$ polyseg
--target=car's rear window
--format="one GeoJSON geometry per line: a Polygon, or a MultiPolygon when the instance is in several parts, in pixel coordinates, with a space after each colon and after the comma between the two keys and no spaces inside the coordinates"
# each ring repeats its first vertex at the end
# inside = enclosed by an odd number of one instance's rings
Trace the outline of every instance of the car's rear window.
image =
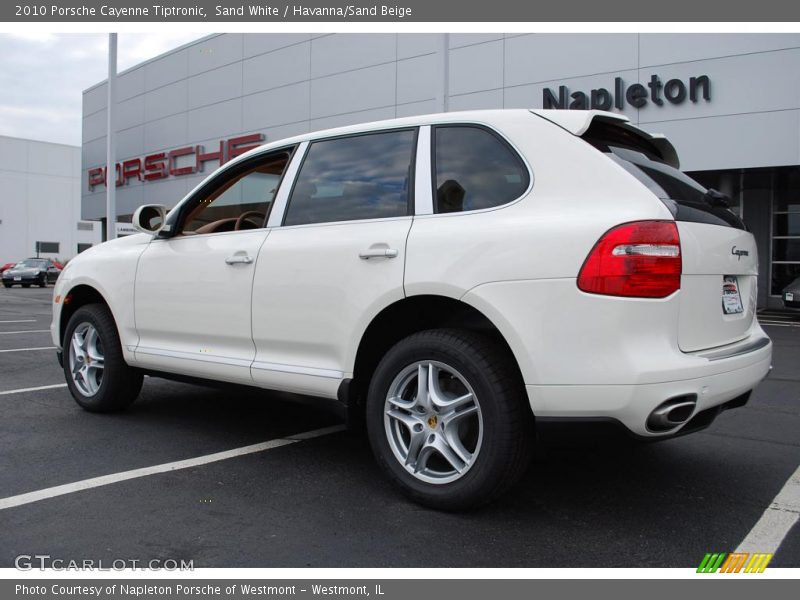
{"type": "Polygon", "coordinates": [[[297,225],[407,216],[410,211],[409,200],[410,190],[409,181],[413,181],[413,160],[417,130],[403,129],[321,140],[312,143],[305,158],[291,196],[284,225],[297,225]]]}
{"type": "Polygon", "coordinates": [[[441,125],[434,128],[435,213],[452,213],[497,207],[519,198],[527,189],[530,183],[527,169],[520,158],[510,145],[489,129],[472,125],[441,125]]]}
{"type": "Polygon", "coordinates": [[[650,147],[644,140],[638,141],[623,130],[617,134],[612,126],[604,125],[598,128],[592,127],[581,137],[604,153],[636,178],[662,200],[677,221],[697,222],[746,229],[745,225],[738,216],[714,199],[707,189],[684,173],[663,161],[658,155],[655,147],[650,147]]]}

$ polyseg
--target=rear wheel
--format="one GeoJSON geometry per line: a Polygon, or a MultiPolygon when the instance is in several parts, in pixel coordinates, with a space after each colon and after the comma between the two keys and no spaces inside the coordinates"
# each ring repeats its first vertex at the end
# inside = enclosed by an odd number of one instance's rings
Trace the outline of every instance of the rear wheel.
{"type": "Polygon", "coordinates": [[[143,377],[141,372],[128,366],[124,361],[116,325],[108,308],[101,304],[91,304],[79,308],[70,318],[64,337],[64,373],[72,396],[81,407],[92,412],[107,412],[124,409],[135,400],[141,388],[143,377]]]}
{"type": "Polygon", "coordinates": [[[519,480],[528,464],[532,439],[532,419],[520,377],[507,351],[489,338],[465,331],[441,329],[420,332],[401,341],[388,352],[379,365],[371,382],[367,406],[367,427],[371,445],[378,461],[394,482],[415,501],[439,509],[454,510],[474,507],[493,500],[519,480]]]}
{"type": "Polygon", "coordinates": [[[13,284],[9,283],[3,283],[3,286],[6,288],[11,288],[13,284]]]}

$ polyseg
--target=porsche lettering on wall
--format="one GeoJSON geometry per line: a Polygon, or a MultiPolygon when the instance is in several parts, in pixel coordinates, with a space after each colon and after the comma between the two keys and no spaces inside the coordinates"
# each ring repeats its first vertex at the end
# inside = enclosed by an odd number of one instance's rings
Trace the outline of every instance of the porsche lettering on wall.
{"type": "MultiPolygon", "coordinates": [[[[215,161],[220,165],[260,145],[266,137],[260,133],[255,133],[219,141],[218,151],[207,151],[203,145],[187,146],[167,151],[153,153],[145,156],[125,160],[116,164],[116,187],[126,185],[131,178],[147,182],[166,178],[203,172],[204,162],[215,161]]],[[[88,170],[88,185],[90,192],[97,186],[106,184],[107,168],[102,165],[88,170]]]]}

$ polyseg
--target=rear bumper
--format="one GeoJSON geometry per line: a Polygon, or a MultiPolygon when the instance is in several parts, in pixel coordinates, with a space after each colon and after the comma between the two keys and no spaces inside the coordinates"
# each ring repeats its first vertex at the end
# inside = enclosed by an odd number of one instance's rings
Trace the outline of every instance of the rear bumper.
{"type": "Polygon", "coordinates": [[[692,378],[648,384],[616,385],[526,385],[529,400],[535,417],[545,419],[577,419],[582,420],[602,418],[618,421],[636,436],[653,439],[678,435],[707,426],[722,408],[744,404],[735,402],[748,394],[770,372],[772,345],[767,338],[761,338],[767,341],[754,344],[755,350],[728,358],[716,358],[702,359],[708,362],[707,374],[702,374],[703,369],[695,366],[692,378]],[[696,396],[697,402],[690,418],[682,424],[666,431],[655,432],[648,429],[647,422],[652,412],[667,399],[696,396]],[[728,368],[720,373],[720,366],[728,368]]]}
{"type": "Polygon", "coordinates": [[[536,422],[538,435],[545,439],[558,439],[565,433],[573,435],[577,433],[591,437],[603,431],[614,434],[623,433],[636,440],[647,442],[654,442],[674,438],[703,430],[710,426],[719,414],[727,410],[741,407],[747,404],[753,390],[722,404],[696,412],[683,426],[673,431],[664,433],[660,435],[651,435],[643,436],[635,433],[618,420],[608,417],[539,417],[536,422]]]}

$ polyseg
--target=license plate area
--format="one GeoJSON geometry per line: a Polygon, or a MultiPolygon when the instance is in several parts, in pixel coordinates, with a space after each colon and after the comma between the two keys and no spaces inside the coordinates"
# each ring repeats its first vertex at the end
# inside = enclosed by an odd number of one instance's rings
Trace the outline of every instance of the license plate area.
{"type": "Polygon", "coordinates": [[[15,276],[14,279],[14,281],[21,281],[21,276],[15,276]]]}
{"type": "Polygon", "coordinates": [[[787,292],[785,295],[785,301],[789,301],[790,302],[794,301],[794,294],[791,292],[787,292]]]}
{"type": "Polygon", "coordinates": [[[722,308],[724,314],[738,314],[743,312],[743,306],[739,287],[738,276],[724,275],[722,283],[722,308]]]}

